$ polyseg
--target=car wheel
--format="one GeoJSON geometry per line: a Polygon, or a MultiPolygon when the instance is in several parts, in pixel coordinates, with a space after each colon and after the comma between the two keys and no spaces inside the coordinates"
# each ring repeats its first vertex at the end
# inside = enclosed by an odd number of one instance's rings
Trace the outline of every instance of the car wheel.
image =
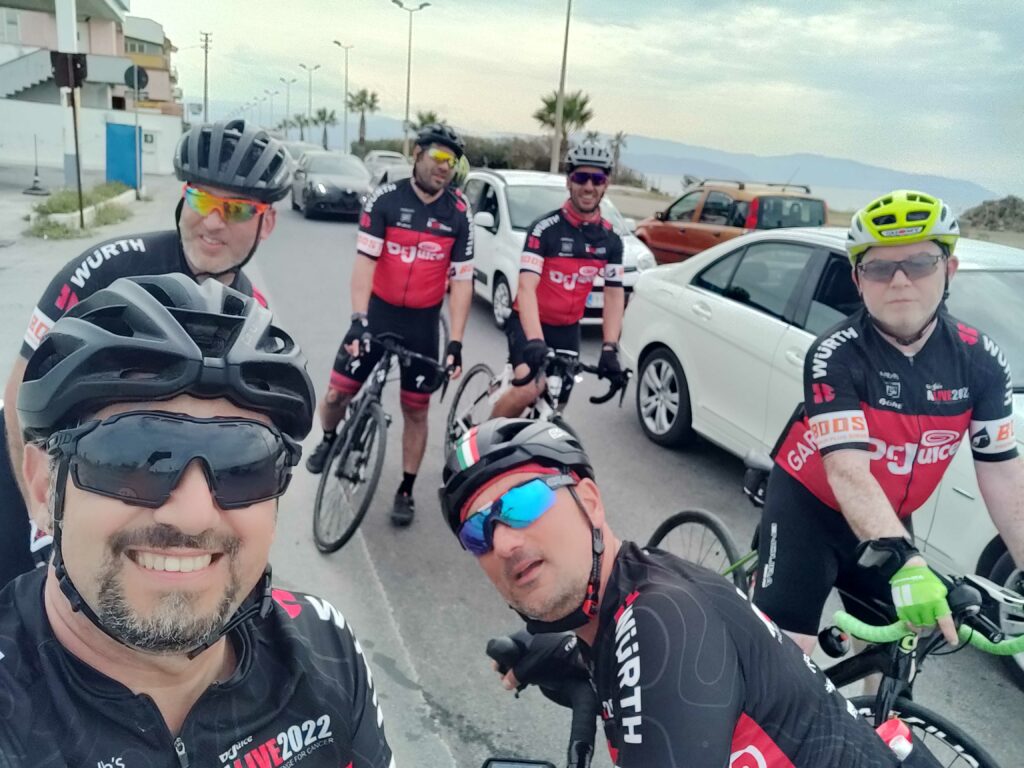
{"type": "Polygon", "coordinates": [[[300,210],[300,207],[296,201],[294,190],[291,193],[291,206],[292,210],[300,210]]]}
{"type": "Polygon", "coordinates": [[[677,358],[668,348],[659,348],[644,358],[640,365],[636,389],[636,403],[638,419],[646,436],[655,443],[667,446],[679,446],[692,437],[692,424],[688,383],[677,358]]]}
{"type": "Polygon", "coordinates": [[[507,322],[512,313],[512,308],[513,302],[509,285],[505,277],[499,273],[496,273],[494,279],[494,285],[492,293],[492,314],[495,325],[499,329],[504,329],[507,322]]]}
{"type": "MultiPolygon", "coordinates": [[[[1007,589],[1017,593],[1024,593],[1024,575],[1021,570],[1016,568],[1011,556],[1008,551],[997,561],[990,574],[990,580],[1007,589]]],[[[1007,636],[1014,636],[1024,634],[1024,613],[1000,605],[997,616],[992,617],[1007,636]]],[[[1000,657],[1010,674],[1018,685],[1024,689],[1024,653],[1013,656],[1000,657]]]]}

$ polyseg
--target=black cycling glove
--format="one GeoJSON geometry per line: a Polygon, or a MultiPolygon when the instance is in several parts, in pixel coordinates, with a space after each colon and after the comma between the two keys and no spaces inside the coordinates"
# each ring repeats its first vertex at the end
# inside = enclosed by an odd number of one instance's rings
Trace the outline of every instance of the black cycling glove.
{"type": "Polygon", "coordinates": [[[463,345],[461,341],[452,340],[448,343],[445,355],[445,361],[451,356],[452,360],[451,366],[454,368],[462,368],[462,347],[463,345]]]}
{"type": "Polygon", "coordinates": [[[368,327],[368,321],[365,314],[359,313],[354,313],[351,319],[351,326],[343,338],[342,345],[347,346],[362,339],[363,335],[367,333],[368,327]]]}
{"type": "Polygon", "coordinates": [[[548,347],[543,339],[532,339],[527,341],[523,348],[522,352],[523,362],[529,367],[531,374],[535,375],[541,370],[543,366],[549,351],[548,347]]]}
{"type": "Polygon", "coordinates": [[[604,378],[615,381],[620,378],[622,374],[622,369],[618,357],[618,350],[616,345],[605,345],[602,349],[598,364],[598,376],[604,378]]]}

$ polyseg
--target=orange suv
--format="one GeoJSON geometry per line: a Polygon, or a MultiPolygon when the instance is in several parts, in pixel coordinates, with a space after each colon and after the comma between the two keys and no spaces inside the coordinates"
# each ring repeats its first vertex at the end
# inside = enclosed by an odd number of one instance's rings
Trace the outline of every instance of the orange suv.
{"type": "Polygon", "coordinates": [[[687,188],[682,196],[665,209],[638,223],[636,234],[651,250],[659,264],[678,262],[717,244],[756,229],[823,226],[827,219],[827,207],[824,200],[812,196],[809,186],[801,185],[706,179],[687,188]]]}

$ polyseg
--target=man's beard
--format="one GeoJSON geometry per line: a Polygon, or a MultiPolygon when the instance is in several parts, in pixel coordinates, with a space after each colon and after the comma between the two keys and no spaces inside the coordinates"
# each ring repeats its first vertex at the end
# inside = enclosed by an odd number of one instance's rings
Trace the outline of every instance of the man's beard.
{"type": "Polygon", "coordinates": [[[568,616],[578,609],[583,604],[586,593],[589,574],[580,577],[543,601],[528,605],[524,602],[509,601],[510,605],[519,613],[534,619],[546,622],[553,622],[558,621],[568,616]]]}
{"type": "Polygon", "coordinates": [[[416,184],[419,188],[428,194],[435,194],[445,187],[445,182],[438,184],[433,178],[432,174],[422,172],[421,168],[418,164],[414,169],[413,177],[416,184]]]}
{"type": "Polygon", "coordinates": [[[189,536],[170,526],[161,525],[153,528],[115,535],[110,542],[111,553],[100,576],[97,613],[104,627],[123,643],[140,651],[162,654],[180,654],[198,647],[212,634],[221,629],[236,609],[236,599],[241,588],[235,564],[239,542],[237,538],[216,537],[209,535],[189,536]],[[195,605],[201,595],[191,591],[169,591],[161,595],[156,606],[148,617],[141,617],[126,600],[122,578],[124,566],[120,556],[127,548],[138,547],[216,549],[228,560],[229,580],[215,609],[204,615],[197,615],[195,605]]]}

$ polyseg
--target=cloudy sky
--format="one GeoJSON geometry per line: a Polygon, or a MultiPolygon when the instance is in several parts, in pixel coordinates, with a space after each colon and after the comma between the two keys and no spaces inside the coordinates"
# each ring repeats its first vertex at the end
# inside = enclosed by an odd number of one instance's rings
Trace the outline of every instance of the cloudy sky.
{"type": "MultiPolygon", "coordinates": [[[[732,151],[766,155],[808,152],[848,158],[893,168],[969,179],[1000,192],[1024,192],[1024,4],[1014,0],[945,3],[932,0],[807,2],[720,0],[713,5],[693,0],[573,0],[567,87],[588,92],[595,114],[590,128],[609,133],[621,131],[732,151]]],[[[314,76],[313,103],[339,109],[342,103],[343,53],[332,41],[356,45],[350,53],[350,90],[365,87],[379,93],[383,113],[400,118],[404,112],[407,16],[388,0],[131,0],[132,14],[157,19],[180,50],[175,59],[187,101],[202,101],[202,55],[199,30],[212,32],[211,100],[245,102],[269,88],[282,88],[279,77],[299,77],[291,89],[292,113],[305,106],[307,79],[298,62],[322,65],[314,76]]],[[[437,0],[414,16],[412,109],[433,109],[456,126],[473,132],[536,132],[532,116],[543,94],[557,87],[565,14],[565,0],[437,0]]],[[[283,94],[275,98],[276,113],[283,112],[283,94]]]]}

